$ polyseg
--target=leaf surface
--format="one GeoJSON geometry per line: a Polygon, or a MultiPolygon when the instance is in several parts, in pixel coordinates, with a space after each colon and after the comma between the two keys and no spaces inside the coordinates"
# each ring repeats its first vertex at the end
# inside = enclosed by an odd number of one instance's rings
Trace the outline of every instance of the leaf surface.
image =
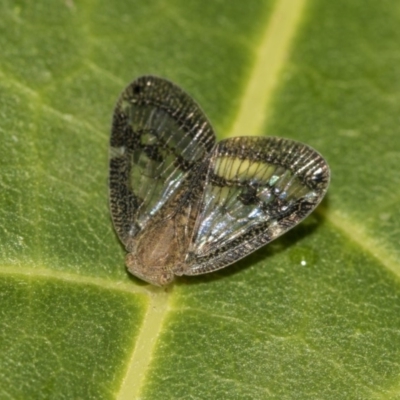
{"type": "Polygon", "coordinates": [[[400,208],[399,203],[400,109],[400,7],[396,2],[298,0],[207,2],[177,0],[173,1],[53,2],[49,1],[19,2],[3,0],[0,5],[0,136],[3,142],[0,151],[0,299],[0,398],[173,399],[237,398],[242,399],[393,399],[400,398],[400,208]],[[314,214],[286,235],[229,268],[213,274],[182,279],[167,289],[154,288],[127,275],[124,266],[124,251],[113,230],[108,209],[107,176],[109,130],[113,106],[120,92],[134,77],[151,73],[162,76],[180,85],[193,96],[213,122],[220,139],[232,135],[270,135],[286,137],[308,143],[326,157],[333,174],[328,196],[314,214]]]}

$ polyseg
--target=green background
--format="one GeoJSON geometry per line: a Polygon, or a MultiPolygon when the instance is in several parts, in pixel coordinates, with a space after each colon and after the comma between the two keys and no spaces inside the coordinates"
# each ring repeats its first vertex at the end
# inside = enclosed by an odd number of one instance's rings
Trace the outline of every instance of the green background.
{"type": "MultiPolygon", "coordinates": [[[[261,52],[260,44],[268,31],[271,15],[286,0],[264,1],[122,1],[0,1],[0,399],[212,399],[400,399],[400,173],[400,2],[389,0],[304,1],[269,103],[265,103],[266,122],[256,134],[282,136],[308,143],[326,157],[333,174],[328,196],[313,215],[286,235],[228,269],[205,276],[181,279],[169,289],[153,288],[128,275],[124,267],[124,251],[113,230],[108,209],[107,176],[109,129],[113,107],[121,90],[137,76],[150,73],[166,77],[183,87],[198,101],[214,125],[219,138],[229,136],[261,52]]],[[[268,62],[262,66],[268,76],[268,62]]]]}

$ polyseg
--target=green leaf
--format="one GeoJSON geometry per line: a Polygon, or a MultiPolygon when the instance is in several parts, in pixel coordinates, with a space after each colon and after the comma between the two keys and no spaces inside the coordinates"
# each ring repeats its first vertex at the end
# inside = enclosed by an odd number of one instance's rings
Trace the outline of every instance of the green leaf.
{"type": "Polygon", "coordinates": [[[400,108],[400,6],[396,1],[349,0],[299,0],[204,2],[194,0],[85,2],[40,0],[33,2],[3,0],[0,4],[0,139],[0,242],[0,398],[103,399],[236,399],[400,399],[400,208],[399,204],[400,108]],[[328,197],[313,215],[288,234],[231,267],[209,275],[182,279],[167,289],[154,288],[128,275],[124,267],[124,251],[112,228],[108,209],[107,176],[109,127],[114,103],[125,85],[138,76],[151,73],[171,79],[192,94],[212,120],[220,137],[242,134],[274,135],[292,138],[311,145],[327,158],[333,174],[328,197]]]}

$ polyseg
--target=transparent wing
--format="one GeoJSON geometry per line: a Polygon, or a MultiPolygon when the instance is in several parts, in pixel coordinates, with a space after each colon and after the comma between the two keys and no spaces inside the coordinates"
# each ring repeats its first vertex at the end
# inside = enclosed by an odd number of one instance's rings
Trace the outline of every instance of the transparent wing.
{"type": "Polygon", "coordinates": [[[110,147],[110,174],[109,178],[111,214],[115,228],[121,240],[125,245],[143,229],[150,218],[180,189],[189,172],[207,156],[215,144],[215,136],[210,124],[197,104],[181,89],[167,80],[150,76],[143,76],[131,83],[120,96],[114,111],[110,147]]]}
{"type": "Polygon", "coordinates": [[[290,140],[272,137],[239,137],[225,140],[217,144],[210,157],[201,208],[194,228],[194,232],[186,262],[187,267],[184,273],[188,275],[200,274],[222,268],[238,260],[286,232],[310,214],[322,199],[328,188],[330,176],[329,168],[325,160],[315,151],[306,145],[290,140]]]}

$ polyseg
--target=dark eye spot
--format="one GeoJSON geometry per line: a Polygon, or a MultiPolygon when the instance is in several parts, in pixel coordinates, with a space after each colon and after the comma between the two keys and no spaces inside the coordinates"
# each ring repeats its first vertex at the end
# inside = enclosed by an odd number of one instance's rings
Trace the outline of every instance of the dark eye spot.
{"type": "Polygon", "coordinates": [[[133,93],[136,95],[140,94],[142,90],[142,87],[139,85],[137,84],[133,86],[133,93]]]}

